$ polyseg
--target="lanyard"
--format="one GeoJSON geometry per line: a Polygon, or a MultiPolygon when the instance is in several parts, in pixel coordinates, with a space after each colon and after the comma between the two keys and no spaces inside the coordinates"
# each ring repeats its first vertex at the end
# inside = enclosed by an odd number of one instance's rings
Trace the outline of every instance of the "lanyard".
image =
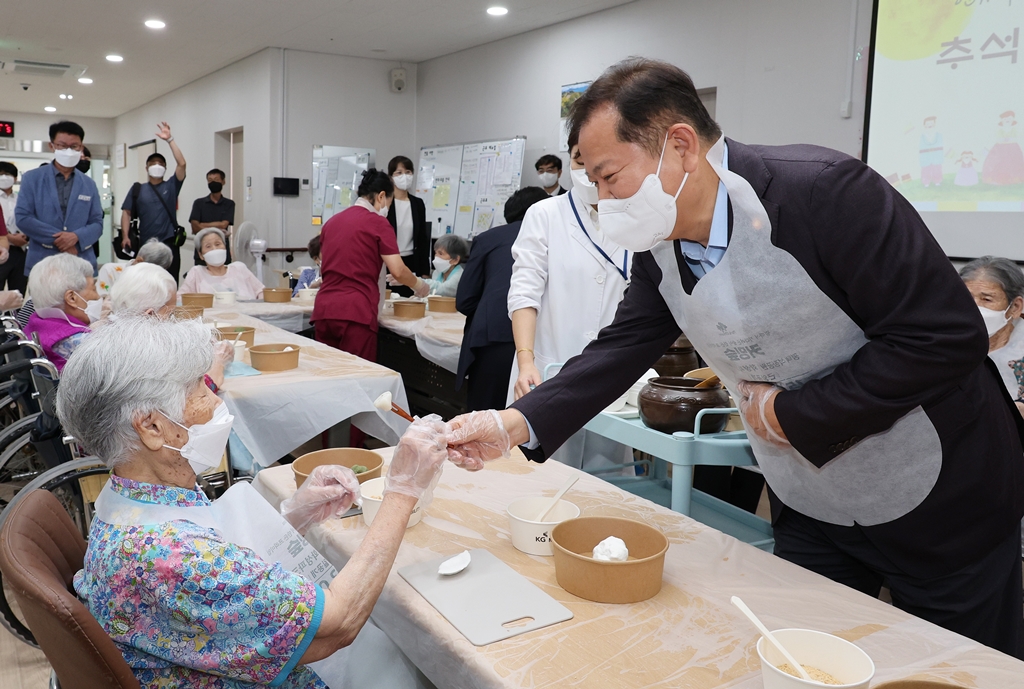
{"type": "Polygon", "coordinates": [[[600,254],[603,257],[621,274],[624,280],[629,281],[627,268],[628,264],[628,251],[624,250],[623,264],[621,269],[612,259],[590,236],[577,210],[571,194],[569,194],[569,201],[577,221],[581,229],[600,254]]]}

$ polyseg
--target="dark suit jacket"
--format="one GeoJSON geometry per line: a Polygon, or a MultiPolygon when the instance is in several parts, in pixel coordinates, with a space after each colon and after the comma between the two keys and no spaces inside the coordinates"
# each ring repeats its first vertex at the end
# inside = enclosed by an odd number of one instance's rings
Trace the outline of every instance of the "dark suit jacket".
{"type": "MultiPolygon", "coordinates": [[[[914,511],[892,522],[864,529],[879,548],[914,571],[917,576],[952,570],[982,556],[1016,528],[1024,511],[1024,425],[987,356],[988,339],[976,306],[958,275],[913,207],[872,169],[842,153],[814,146],[748,146],[729,140],[729,168],[751,183],[771,219],[773,244],[793,255],[820,289],[863,329],[870,342],[830,374],[797,390],[780,392],[775,402],[776,414],[792,446],[811,462],[822,467],[864,436],[883,432],[915,407],[922,406],[935,426],[943,448],[943,465],[933,492],[914,511]]],[[[660,357],[680,332],[658,289],[663,274],[649,252],[635,255],[630,285],[612,323],[579,356],[572,359],[557,376],[514,404],[529,420],[543,448],[531,458],[542,459],[622,393],[660,357]]],[[[683,288],[689,293],[697,281],[683,265],[683,288]]],[[[775,498],[772,515],[777,520],[784,508],[775,498]]]]}
{"type": "MultiPolygon", "coordinates": [[[[414,265],[412,269],[417,276],[430,275],[432,258],[430,230],[426,224],[425,205],[422,199],[413,195],[409,194],[413,224],[414,251],[413,256],[414,265]]],[[[395,204],[391,203],[387,218],[397,235],[397,224],[395,204]]]]}
{"type": "Polygon", "coordinates": [[[507,300],[513,266],[511,247],[518,236],[522,220],[506,225],[492,228],[474,238],[470,257],[465,265],[456,296],[456,308],[467,317],[457,375],[457,386],[461,387],[468,368],[474,359],[472,348],[514,341],[507,300]]]}

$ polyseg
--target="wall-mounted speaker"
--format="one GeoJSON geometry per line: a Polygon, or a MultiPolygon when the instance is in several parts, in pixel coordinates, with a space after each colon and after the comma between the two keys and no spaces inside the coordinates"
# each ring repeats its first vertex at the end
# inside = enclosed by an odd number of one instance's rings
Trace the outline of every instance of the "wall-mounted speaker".
{"type": "Polygon", "coordinates": [[[395,68],[390,71],[390,90],[396,93],[400,93],[405,91],[407,87],[407,76],[405,68],[395,68]]]}

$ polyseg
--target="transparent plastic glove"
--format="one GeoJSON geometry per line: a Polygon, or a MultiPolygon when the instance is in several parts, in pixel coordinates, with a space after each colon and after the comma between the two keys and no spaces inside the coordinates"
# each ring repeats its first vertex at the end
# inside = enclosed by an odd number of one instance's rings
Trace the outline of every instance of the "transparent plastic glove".
{"type": "Polygon", "coordinates": [[[758,436],[767,441],[780,446],[786,446],[790,445],[774,413],[774,397],[784,389],[771,384],[745,381],[740,381],[737,387],[741,397],[739,403],[740,411],[751,430],[758,436]],[[772,403],[772,410],[769,418],[767,406],[772,403]]]}
{"type": "Polygon", "coordinates": [[[432,498],[432,491],[442,470],[443,464],[447,456],[447,424],[437,415],[430,415],[424,418],[419,418],[406,430],[394,452],[389,468],[384,493],[397,493],[417,498],[421,507],[427,506],[432,498]]]}
{"type": "Polygon", "coordinates": [[[214,352],[215,362],[220,364],[225,367],[234,361],[234,356],[235,350],[233,342],[229,340],[222,340],[215,343],[214,348],[214,352]]]}
{"type": "Polygon", "coordinates": [[[5,311],[17,309],[21,307],[23,303],[23,296],[18,290],[10,290],[8,291],[0,291],[0,311],[5,311]]]}
{"type": "Polygon", "coordinates": [[[9,257],[9,250],[6,248],[0,247],[0,264],[6,263],[9,257]]]}
{"type": "Polygon", "coordinates": [[[323,465],[314,468],[302,486],[289,498],[281,503],[281,513],[300,533],[304,533],[311,526],[341,515],[355,503],[359,502],[359,482],[352,470],[347,467],[336,465],[323,465]]]}
{"type": "Polygon", "coordinates": [[[386,275],[386,283],[390,286],[396,286],[402,284],[390,273],[386,275]]]}
{"type": "Polygon", "coordinates": [[[449,425],[450,429],[447,438],[449,460],[461,467],[470,471],[482,470],[484,462],[500,458],[510,457],[511,440],[499,413],[493,409],[473,412],[454,418],[449,425]]]}
{"type": "Polygon", "coordinates": [[[414,291],[414,296],[421,298],[428,296],[430,292],[430,285],[426,281],[421,278],[417,278],[417,282],[414,291]]]}

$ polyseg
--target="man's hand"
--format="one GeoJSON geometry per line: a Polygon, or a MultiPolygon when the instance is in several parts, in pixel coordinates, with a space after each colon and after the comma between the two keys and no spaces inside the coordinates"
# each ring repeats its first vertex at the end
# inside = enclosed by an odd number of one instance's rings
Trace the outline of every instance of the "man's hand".
{"type": "Polygon", "coordinates": [[[62,231],[54,235],[54,245],[59,251],[70,253],[72,249],[76,249],[75,253],[77,254],[77,250],[76,248],[79,241],[78,235],[72,232],[62,231]]]}
{"type": "Polygon", "coordinates": [[[782,389],[774,385],[766,383],[742,381],[738,385],[738,391],[741,396],[739,403],[739,408],[749,428],[759,437],[767,441],[780,446],[789,446],[789,441],[780,425],[774,410],[774,401],[782,389]]]}
{"type": "Polygon", "coordinates": [[[470,471],[475,471],[483,468],[484,462],[503,457],[508,457],[514,441],[524,442],[530,438],[524,417],[517,410],[507,410],[500,412],[493,410],[471,412],[454,418],[449,424],[449,431],[447,435],[448,457],[452,462],[470,471]]]}
{"type": "Polygon", "coordinates": [[[29,241],[28,237],[26,235],[19,233],[8,234],[8,240],[11,246],[20,247],[24,247],[28,245],[29,241]]]}
{"type": "Polygon", "coordinates": [[[171,130],[167,122],[160,122],[157,126],[156,136],[166,141],[172,137],[171,130]]]}

